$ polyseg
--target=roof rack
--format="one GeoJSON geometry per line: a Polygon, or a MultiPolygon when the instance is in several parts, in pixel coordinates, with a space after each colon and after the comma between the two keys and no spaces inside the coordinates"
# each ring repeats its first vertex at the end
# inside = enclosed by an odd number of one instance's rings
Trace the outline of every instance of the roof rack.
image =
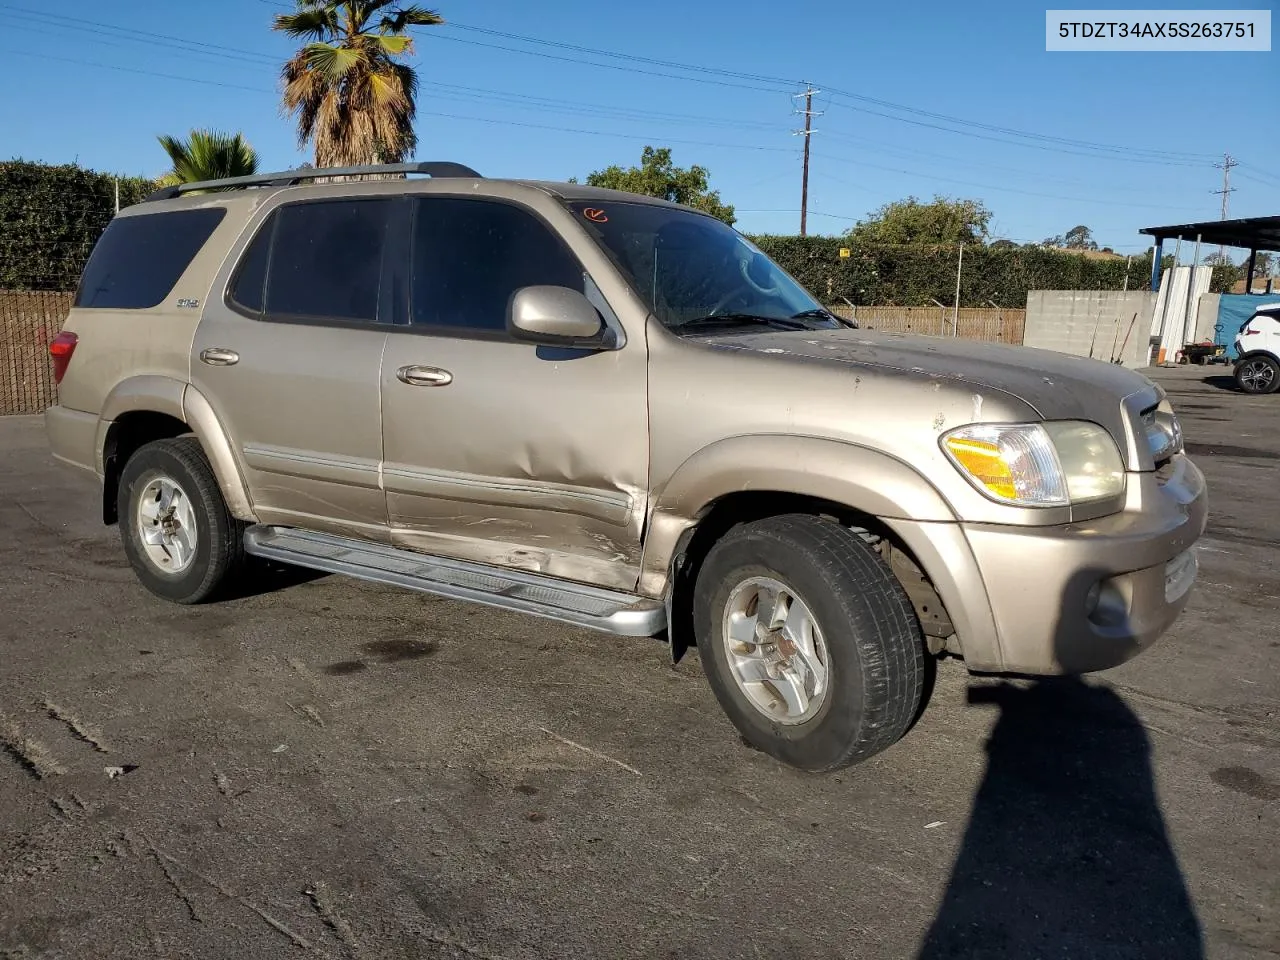
{"type": "Polygon", "coordinates": [[[462,164],[445,161],[422,162],[326,168],[309,168],[205,181],[178,184],[161,188],[146,197],[144,202],[172,199],[187,193],[201,190],[295,185],[303,181],[327,177],[399,174],[421,174],[437,178],[481,178],[481,174],[462,164]]]}

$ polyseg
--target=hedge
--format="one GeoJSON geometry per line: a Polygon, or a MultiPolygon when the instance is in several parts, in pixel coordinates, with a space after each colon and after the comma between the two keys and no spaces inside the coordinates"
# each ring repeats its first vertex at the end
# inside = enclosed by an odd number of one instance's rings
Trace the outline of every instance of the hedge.
{"type": "MultiPolygon", "coordinates": [[[[117,178],[72,164],[56,166],[15,160],[0,162],[0,289],[49,290],[74,290],[91,249],[114,214],[117,178]]],[[[156,185],[146,178],[118,178],[120,207],[141,201],[156,185]]]]}
{"type": "MultiPolygon", "coordinates": [[[[117,178],[71,164],[55,166],[17,160],[0,162],[0,289],[73,290],[92,247],[114,213],[117,178]]],[[[832,237],[756,236],[751,239],[824,302],[863,305],[929,305],[933,298],[950,306],[954,300],[957,247],[885,246],[855,248],[847,259],[838,254],[847,240],[832,237]]],[[[1027,291],[1035,289],[1122,289],[1126,261],[1097,259],[1041,248],[998,248],[974,246],[965,248],[961,287],[961,305],[1015,307],[1025,305],[1027,291]]],[[[118,177],[120,207],[138,202],[156,187],[146,178],[118,177]]],[[[1129,274],[1129,289],[1149,288],[1150,253],[1132,258],[1129,274]]],[[[1239,276],[1235,267],[1215,268],[1212,290],[1226,293],[1239,276]]]]}
{"type": "MultiPolygon", "coordinates": [[[[932,298],[951,306],[955,298],[956,271],[959,251],[957,246],[851,246],[849,258],[840,258],[840,249],[850,244],[844,238],[761,235],[750,239],[824,302],[908,306],[930,305],[932,298]]],[[[1126,259],[1101,259],[1036,247],[1001,248],[965,246],[960,294],[961,306],[986,307],[990,301],[1001,307],[1023,307],[1028,291],[1039,289],[1086,289],[1119,290],[1125,285],[1126,259]]],[[[1150,289],[1151,253],[1133,257],[1128,267],[1128,289],[1150,289]]],[[[1238,277],[1237,268],[1215,267],[1210,289],[1216,292],[1227,292],[1238,277]]],[[[1173,257],[1164,257],[1165,270],[1173,265],[1173,257]]]]}

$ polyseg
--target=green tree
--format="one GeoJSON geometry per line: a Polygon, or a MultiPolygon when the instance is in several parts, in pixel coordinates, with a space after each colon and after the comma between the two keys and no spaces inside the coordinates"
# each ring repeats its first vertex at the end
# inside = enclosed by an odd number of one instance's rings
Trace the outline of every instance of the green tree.
{"type": "Polygon", "coordinates": [[[418,86],[417,73],[402,60],[413,53],[413,42],[407,31],[408,27],[435,25],[445,22],[436,12],[414,5],[394,6],[395,0],[298,0],[296,13],[276,15],[273,28],[296,38],[310,40],[282,68],[284,106],[297,118],[299,147],[313,143],[316,167],[325,167],[400,162],[414,153],[417,138],[413,128],[418,86]]]}
{"type": "Polygon", "coordinates": [[[981,201],[936,196],[932,202],[923,202],[912,196],[905,199],[885,204],[853,227],[848,234],[852,242],[870,244],[979,244],[985,242],[992,213],[981,201]]]}
{"type": "Polygon", "coordinates": [[[1090,229],[1084,225],[1078,225],[1068,230],[1065,234],[1047,238],[1043,242],[1044,246],[1075,250],[1098,250],[1098,245],[1094,240],[1090,229]]]}
{"type": "Polygon", "coordinates": [[[185,140],[166,135],[156,138],[170,159],[171,169],[160,180],[162,186],[241,176],[251,175],[257,171],[258,159],[256,152],[240,133],[228,134],[216,130],[193,129],[185,140]]]}
{"type": "Polygon", "coordinates": [[[642,153],[640,166],[623,168],[615,164],[587,176],[586,184],[665,199],[699,209],[731,225],[735,222],[734,207],[722,202],[718,191],[709,190],[709,170],[697,165],[684,169],[674,166],[671,148],[655,148],[646,145],[642,153]]]}

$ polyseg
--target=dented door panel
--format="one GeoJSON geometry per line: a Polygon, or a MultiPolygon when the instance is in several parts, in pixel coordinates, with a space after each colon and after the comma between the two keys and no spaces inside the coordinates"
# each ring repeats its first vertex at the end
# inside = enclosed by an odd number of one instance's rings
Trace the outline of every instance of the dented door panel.
{"type": "Polygon", "coordinates": [[[645,358],[639,342],[614,352],[559,351],[502,340],[426,335],[403,330],[388,336],[381,377],[385,459],[383,474],[393,544],[431,553],[543,572],[554,576],[631,590],[637,582],[648,456],[645,358]],[[396,375],[400,367],[422,363],[449,371],[453,380],[445,387],[424,388],[403,383],[396,375]]]}

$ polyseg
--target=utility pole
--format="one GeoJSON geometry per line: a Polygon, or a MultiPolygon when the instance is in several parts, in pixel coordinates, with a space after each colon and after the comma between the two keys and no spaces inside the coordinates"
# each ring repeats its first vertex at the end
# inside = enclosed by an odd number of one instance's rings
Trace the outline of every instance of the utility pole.
{"type": "Polygon", "coordinates": [[[794,135],[804,136],[803,153],[802,184],[802,195],[799,234],[804,237],[807,232],[808,187],[810,156],[810,138],[816,132],[812,128],[812,117],[822,115],[812,110],[812,99],[815,93],[821,92],[814,89],[811,83],[806,83],[806,91],[801,94],[793,95],[793,99],[804,99],[804,109],[796,112],[804,114],[804,130],[793,131],[794,135]]]}
{"type": "MultiPolygon", "coordinates": [[[[1224,153],[1224,159],[1222,163],[1214,163],[1215,167],[1223,170],[1223,176],[1222,189],[1210,192],[1222,194],[1220,220],[1227,220],[1229,205],[1229,196],[1235,189],[1230,186],[1230,172],[1233,167],[1239,165],[1239,161],[1232,157],[1228,153],[1224,153]]],[[[1225,255],[1225,245],[1219,245],[1219,260],[1225,255]]]]}

